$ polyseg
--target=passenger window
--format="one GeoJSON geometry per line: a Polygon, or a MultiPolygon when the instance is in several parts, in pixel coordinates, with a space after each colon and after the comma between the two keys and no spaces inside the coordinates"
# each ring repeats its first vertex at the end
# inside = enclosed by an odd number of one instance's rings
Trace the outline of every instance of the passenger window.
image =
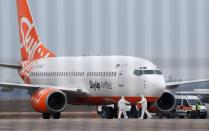
{"type": "Polygon", "coordinates": [[[111,76],[111,72],[109,72],[109,76],[111,76]]]}

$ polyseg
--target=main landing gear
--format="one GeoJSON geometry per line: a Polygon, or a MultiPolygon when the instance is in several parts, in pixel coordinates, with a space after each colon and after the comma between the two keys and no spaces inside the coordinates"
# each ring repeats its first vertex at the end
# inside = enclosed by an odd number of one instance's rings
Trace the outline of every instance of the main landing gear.
{"type": "MultiPolygon", "coordinates": [[[[114,105],[105,105],[101,106],[101,110],[99,111],[98,109],[97,113],[103,118],[109,119],[118,118],[118,108],[116,104],[114,105]]],[[[135,105],[132,105],[128,107],[130,108],[127,112],[127,114],[129,118],[138,118],[139,115],[135,105]]],[[[123,119],[123,116],[122,117],[123,119]]]]}
{"type": "Polygon", "coordinates": [[[100,114],[102,118],[110,119],[117,118],[117,114],[118,110],[117,105],[107,106],[105,105],[100,108],[103,109],[99,112],[97,113],[100,114]]]}
{"type": "Polygon", "coordinates": [[[52,115],[53,120],[54,119],[60,119],[61,113],[51,113],[53,114],[49,113],[42,113],[42,118],[45,119],[50,119],[52,115]]]}

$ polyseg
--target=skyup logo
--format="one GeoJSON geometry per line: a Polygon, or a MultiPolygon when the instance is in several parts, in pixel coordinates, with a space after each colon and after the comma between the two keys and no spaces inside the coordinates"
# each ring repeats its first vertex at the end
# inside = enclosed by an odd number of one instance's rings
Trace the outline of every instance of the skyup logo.
{"type": "Polygon", "coordinates": [[[47,57],[51,54],[49,52],[45,54],[44,53],[42,50],[41,46],[42,44],[39,40],[35,27],[36,26],[27,19],[28,18],[23,17],[21,18],[20,29],[22,38],[21,47],[22,48],[24,48],[27,54],[28,61],[29,60],[34,60],[35,54],[38,54],[40,58],[41,57],[47,57]]]}

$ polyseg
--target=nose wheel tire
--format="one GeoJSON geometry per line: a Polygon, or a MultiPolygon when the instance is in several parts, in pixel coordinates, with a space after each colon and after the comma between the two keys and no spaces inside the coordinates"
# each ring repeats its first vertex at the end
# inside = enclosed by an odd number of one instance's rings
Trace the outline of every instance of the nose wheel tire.
{"type": "Polygon", "coordinates": [[[102,115],[101,113],[102,118],[111,119],[115,118],[113,117],[116,116],[118,115],[113,113],[115,113],[115,112],[113,108],[112,107],[102,106],[102,115]]]}

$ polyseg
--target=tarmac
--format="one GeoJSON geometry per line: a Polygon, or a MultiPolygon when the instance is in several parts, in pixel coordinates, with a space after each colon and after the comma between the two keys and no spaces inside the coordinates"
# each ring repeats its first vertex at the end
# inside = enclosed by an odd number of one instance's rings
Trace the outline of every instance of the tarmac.
{"type": "Polygon", "coordinates": [[[51,120],[44,120],[41,118],[41,114],[36,112],[32,109],[29,101],[0,101],[0,131],[67,131],[109,131],[141,131],[139,130],[148,131],[209,131],[209,119],[202,119],[204,120],[196,119],[160,119],[153,117],[153,119],[142,120],[134,119],[102,119],[96,114],[95,106],[74,106],[70,105],[65,112],[62,113],[61,119],[57,120],[49,119],[51,120]]]}
{"type": "MultiPolygon", "coordinates": [[[[0,113],[3,112],[35,112],[31,105],[31,104],[30,100],[0,100],[0,113]]],[[[67,109],[66,107],[65,112],[89,112],[96,111],[96,106],[87,106],[81,105],[83,106],[79,105],[67,105],[67,109]]]]}
{"type": "MultiPolygon", "coordinates": [[[[42,118],[42,114],[37,112],[0,112],[0,119],[37,119],[42,118]]],[[[98,113],[96,112],[62,112],[61,114],[61,118],[100,118],[100,116],[96,114],[98,113]]]]}
{"type": "Polygon", "coordinates": [[[80,119],[67,119],[63,118],[58,120],[49,119],[51,120],[45,120],[38,118],[40,119],[0,119],[0,131],[68,131],[111,131],[145,131],[208,131],[209,129],[209,120],[189,119],[190,120],[184,119],[150,119],[146,120],[130,119],[119,119],[121,120],[115,119],[108,120],[106,119],[84,118],[80,119]]]}

